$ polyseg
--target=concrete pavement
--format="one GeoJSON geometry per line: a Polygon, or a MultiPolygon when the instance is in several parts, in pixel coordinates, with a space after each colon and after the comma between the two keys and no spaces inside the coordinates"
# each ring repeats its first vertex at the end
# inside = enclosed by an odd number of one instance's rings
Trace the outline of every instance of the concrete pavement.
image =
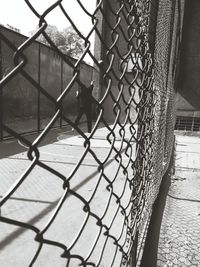
{"type": "Polygon", "coordinates": [[[155,204],[152,218],[149,230],[141,267],[200,267],[200,136],[188,136],[177,133],[176,136],[175,174],[171,177],[167,175],[164,177],[159,196],[155,204]]]}
{"type": "MultiPolygon", "coordinates": [[[[93,137],[90,143],[90,147],[101,162],[106,161],[103,175],[98,170],[99,165],[91,153],[87,153],[83,159],[82,157],[86,150],[84,143],[85,139],[79,136],[69,128],[52,131],[39,148],[40,154],[40,161],[48,167],[55,170],[64,176],[70,178],[70,188],[80,196],[90,202],[90,210],[100,217],[103,216],[103,223],[110,226],[111,218],[113,218],[113,224],[109,232],[116,236],[121,236],[122,240],[125,235],[121,233],[123,217],[114,197],[110,195],[110,190],[107,190],[108,184],[104,176],[108,176],[110,180],[114,180],[113,189],[118,195],[124,195],[121,199],[121,204],[127,207],[132,193],[122,169],[119,169],[119,164],[114,157],[116,155],[113,151],[110,153],[110,144],[106,138],[109,130],[100,127],[93,137]],[[79,162],[80,164],[78,170],[76,167],[79,162]],[[118,213],[115,220],[114,217],[116,212],[118,213]]],[[[1,208],[1,215],[10,219],[27,223],[39,229],[44,229],[65,192],[63,189],[63,181],[48,170],[36,165],[24,181],[16,191],[1,208]]],[[[115,252],[116,248],[112,240],[106,241],[106,236],[92,216],[87,217],[87,213],[83,209],[84,204],[81,199],[72,194],[68,194],[67,199],[52,224],[44,234],[44,238],[61,243],[68,247],[73,246],[71,251],[72,255],[80,255],[85,258],[89,257],[91,251],[95,241],[98,237],[96,248],[90,256],[90,261],[98,261],[103,244],[106,242],[106,246],[109,253],[104,253],[106,258],[102,259],[101,266],[107,266],[112,259],[111,255],[115,252]],[[85,223],[84,229],[81,235],[80,230],[83,226],[84,221],[85,223]],[[78,234],[79,236],[79,242],[75,242],[78,234]]],[[[0,222],[0,266],[5,267],[28,267],[38,248],[38,242],[34,241],[35,233],[22,227],[15,226],[11,224],[0,222]]],[[[3,197],[6,193],[26,170],[29,166],[30,162],[27,157],[27,148],[22,143],[15,140],[8,140],[0,145],[1,156],[0,163],[0,196],[3,197]]],[[[57,246],[44,245],[34,266],[43,267],[62,267],[66,266],[66,259],[59,256],[63,253],[63,249],[57,246]]],[[[119,129],[116,129],[116,140],[114,144],[116,149],[122,148],[121,156],[121,160],[125,165],[130,160],[127,152],[125,153],[123,149],[125,144],[117,133],[119,129]]],[[[75,257],[70,260],[70,267],[77,267],[81,262],[75,257]]],[[[27,136],[30,140],[34,140],[36,136],[27,136]]],[[[117,258],[120,262],[120,251],[117,258]]]]}
{"type": "MultiPolygon", "coordinates": [[[[196,136],[186,136],[177,134],[176,137],[175,174],[171,177],[167,175],[164,177],[159,196],[155,204],[141,266],[146,267],[200,267],[200,158],[200,138],[196,136]]],[[[56,207],[63,193],[62,180],[55,175],[37,166],[22,185],[3,206],[2,211],[3,216],[28,223],[42,229],[56,207]]],[[[85,150],[84,145],[84,139],[75,134],[68,128],[64,130],[53,130],[40,146],[40,153],[41,161],[66,176],[70,176],[85,150]]],[[[38,243],[34,241],[35,234],[22,228],[0,222],[0,267],[27,267],[38,247],[38,243]]],[[[30,164],[26,155],[27,148],[15,140],[8,140],[0,145],[1,156],[0,165],[0,192],[1,198],[11,186],[30,164]]],[[[54,223],[44,237],[62,242],[69,247],[72,243],[85,217],[81,201],[72,196],[68,196],[68,200],[61,210],[54,223]]],[[[92,155],[88,154],[82,162],[80,167],[75,173],[71,182],[72,189],[86,199],[89,200],[93,193],[97,182],[100,178],[97,163],[92,155]]],[[[56,267],[66,266],[66,259],[60,257],[62,249],[52,246],[44,246],[41,253],[34,266],[43,267],[49,266],[56,267]]],[[[85,240],[92,245],[100,229],[93,220],[89,220],[80,242],[74,246],[73,253],[81,253],[85,258],[88,253],[89,246],[85,246],[85,240]]],[[[109,152],[110,144],[105,138],[108,133],[105,128],[100,128],[91,141],[91,145],[100,160],[104,161],[109,152]]],[[[100,216],[105,211],[107,200],[109,196],[105,189],[107,184],[102,178],[91,207],[100,216]]],[[[124,206],[128,203],[131,192],[128,186],[122,187],[126,183],[123,173],[119,173],[114,186],[118,194],[125,188],[124,206]]],[[[118,165],[114,159],[112,152],[104,170],[110,179],[114,179],[118,165]]],[[[108,223],[114,212],[116,203],[112,201],[104,222],[108,223]]],[[[97,249],[93,255],[93,260],[98,257],[98,250],[104,240],[102,235],[101,240],[98,244],[97,249]]],[[[123,147],[119,134],[116,139],[115,148],[123,147]]],[[[75,259],[70,262],[70,267],[78,266],[79,262],[75,259]]],[[[115,225],[113,230],[116,234],[122,228],[115,225]]],[[[129,160],[126,155],[122,153],[122,159],[124,163],[129,160]]],[[[114,248],[109,243],[110,247],[107,259],[114,248]]],[[[33,140],[36,136],[31,136],[26,137],[33,140]]]]}

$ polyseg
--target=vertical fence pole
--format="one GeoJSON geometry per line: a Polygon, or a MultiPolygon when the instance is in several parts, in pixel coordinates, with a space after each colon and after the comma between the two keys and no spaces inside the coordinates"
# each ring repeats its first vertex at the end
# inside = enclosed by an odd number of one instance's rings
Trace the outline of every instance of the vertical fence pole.
{"type": "MultiPolygon", "coordinates": [[[[2,97],[3,99],[3,89],[0,85],[0,141],[3,141],[3,109],[2,107],[3,101],[2,97]]],[[[1,80],[3,75],[2,70],[2,44],[0,39],[0,80],[1,80]]],[[[1,215],[1,207],[0,209],[0,217],[1,215]]]]}
{"type": "MultiPolygon", "coordinates": [[[[39,134],[41,125],[40,113],[40,90],[38,90],[38,102],[37,117],[37,130],[39,134]]],[[[41,77],[40,73],[41,65],[40,67],[41,61],[41,57],[40,53],[41,53],[40,43],[37,45],[39,45],[38,50],[38,83],[40,86],[40,77],[41,77]]]]}
{"type": "MultiPolygon", "coordinates": [[[[0,139],[2,142],[3,138],[3,89],[4,88],[0,87],[0,139]]],[[[2,43],[0,39],[0,80],[1,80],[3,76],[3,72],[2,65],[3,64],[2,59],[2,43]]]]}
{"type": "MultiPolygon", "coordinates": [[[[63,91],[63,60],[61,57],[61,94],[63,91]]],[[[62,116],[63,109],[63,101],[62,101],[60,109],[61,109],[60,115],[61,114],[62,116]]],[[[62,117],[61,115],[60,118],[60,128],[62,128],[62,117]]]]}
{"type": "Polygon", "coordinates": [[[137,231],[136,230],[135,240],[134,238],[131,250],[130,255],[129,267],[136,267],[137,263],[137,254],[138,240],[138,236],[139,232],[137,231]]]}
{"type": "Polygon", "coordinates": [[[194,122],[195,118],[193,113],[192,121],[191,130],[192,131],[194,131],[194,124],[195,126],[194,122]]]}

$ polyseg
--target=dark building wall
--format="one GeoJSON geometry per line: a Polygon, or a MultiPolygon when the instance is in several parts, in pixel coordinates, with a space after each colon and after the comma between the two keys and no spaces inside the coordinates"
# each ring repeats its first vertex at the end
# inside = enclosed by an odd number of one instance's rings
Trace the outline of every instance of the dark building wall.
{"type": "MultiPolygon", "coordinates": [[[[3,89],[3,107],[4,119],[10,119],[14,117],[18,117],[20,113],[22,117],[26,116],[30,116],[37,112],[37,108],[35,104],[37,97],[37,92],[28,80],[26,79],[19,73],[19,74],[9,81],[7,85],[3,89]]],[[[10,46],[5,42],[1,39],[1,64],[2,76],[6,75],[13,70],[15,66],[13,56],[14,52],[10,46]]],[[[25,68],[26,71],[33,79],[38,80],[38,75],[36,71],[38,67],[38,44],[34,43],[31,48],[26,49],[26,54],[30,59],[25,68]]],[[[1,27],[1,31],[11,43],[13,45],[17,47],[21,45],[25,40],[23,36],[11,31],[1,27]]],[[[19,59],[19,63],[20,61],[23,59],[19,59]]]]}
{"type": "MultiPolygon", "coordinates": [[[[23,69],[29,76],[51,96],[56,100],[62,91],[68,88],[62,103],[63,105],[63,113],[67,116],[73,116],[77,113],[76,105],[77,107],[75,93],[79,86],[76,81],[71,88],[69,84],[74,74],[72,67],[62,60],[54,50],[49,47],[38,42],[33,42],[23,53],[27,59],[27,62],[23,69]]],[[[41,124],[45,121],[47,117],[51,117],[55,112],[55,106],[52,101],[47,98],[37,87],[32,85],[30,81],[22,75],[19,70],[17,75],[12,79],[8,83],[3,89],[3,117],[4,123],[17,119],[37,118],[39,112],[41,124]]],[[[1,75],[4,76],[14,69],[15,65],[13,56],[17,48],[27,40],[27,37],[1,26],[0,29],[1,36],[0,41],[1,75]]],[[[80,75],[79,77],[82,83],[89,85],[93,77],[93,67],[82,62],[80,68],[80,75]]],[[[74,64],[76,59],[69,58],[74,64]]],[[[23,59],[19,56],[19,62],[23,59]]],[[[36,122],[33,128],[37,127],[36,122]]]]}
{"type": "Polygon", "coordinates": [[[177,105],[177,116],[200,116],[200,61],[200,6],[200,0],[187,0],[185,7],[184,19],[183,30],[181,51],[180,64],[180,71],[178,85],[178,93],[176,101],[177,105]]]}

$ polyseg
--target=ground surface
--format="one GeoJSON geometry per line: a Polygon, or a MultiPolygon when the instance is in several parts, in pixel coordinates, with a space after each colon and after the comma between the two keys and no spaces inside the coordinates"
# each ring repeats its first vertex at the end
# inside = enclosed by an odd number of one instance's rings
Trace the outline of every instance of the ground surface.
{"type": "Polygon", "coordinates": [[[178,134],[176,136],[175,174],[171,177],[165,176],[162,185],[159,197],[156,203],[151,223],[142,264],[143,267],[200,267],[200,140],[199,136],[186,136],[178,134]]]}
{"type": "MultiPolygon", "coordinates": [[[[44,238],[64,244],[67,248],[71,247],[71,255],[80,255],[85,258],[89,258],[91,262],[97,262],[101,257],[101,253],[105,248],[104,257],[99,266],[103,267],[107,267],[113,259],[114,253],[116,253],[116,266],[118,266],[120,261],[121,251],[116,251],[116,246],[112,239],[107,239],[104,229],[97,224],[97,220],[92,215],[88,216],[88,212],[83,210],[84,204],[81,197],[90,203],[90,211],[101,218],[102,223],[110,227],[110,233],[119,237],[119,242],[123,243],[125,238],[126,227],[122,227],[124,218],[114,196],[107,187],[108,183],[103,176],[108,176],[110,180],[114,180],[112,191],[119,195],[123,194],[121,201],[121,205],[127,206],[131,195],[131,190],[125,176],[119,168],[119,165],[114,158],[115,153],[110,151],[111,144],[105,139],[109,131],[104,128],[99,128],[90,142],[90,147],[97,156],[99,161],[103,161],[109,156],[104,168],[103,175],[98,170],[98,164],[94,157],[89,153],[82,158],[86,150],[84,143],[85,139],[80,136],[69,128],[65,130],[57,130],[53,131],[46,137],[44,142],[39,146],[40,156],[40,161],[47,166],[57,171],[67,177],[73,176],[70,182],[70,188],[78,195],[66,194],[66,200],[53,222],[44,233],[44,238]],[[79,161],[79,168],[76,167],[79,161]],[[78,235],[78,243],[76,241],[78,235]],[[95,244],[95,251],[93,248],[95,244]]],[[[7,218],[25,223],[35,227],[40,230],[44,230],[54,211],[66,191],[63,188],[63,181],[54,174],[36,165],[20,186],[3,205],[1,209],[1,215],[7,218]]],[[[38,242],[34,241],[35,232],[19,227],[0,221],[0,266],[5,267],[28,267],[38,248],[38,242]]],[[[1,156],[0,163],[0,197],[5,196],[10,188],[14,185],[30,165],[30,161],[27,157],[27,147],[22,143],[15,140],[8,140],[0,145],[1,156]]],[[[63,253],[63,249],[58,246],[44,245],[34,266],[43,267],[59,267],[66,266],[66,258],[59,257],[63,253]]],[[[80,262],[76,256],[70,260],[69,267],[77,267],[80,262]]],[[[116,149],[124,146],[118,133],[114,145],[116,149]]],[[[127,156],[122,151],[121,156],[122,164],[127,164],[129,160],[127,156]]],[[[33,140],[37,137],[31,135],[26,137],[33,140]]]]}
{"type": "MultiPolygon", "coordinates": [[[[200,158],[200,137],[176,135],[175,174],[171,177],[165,176],[162,183],[159,197],[156,203],[149,231],[141,267],[200,267],[200,158]]],[[[36,167],[20,188],[3,206],[1,210],[1,215],[16,220],[20,220],[42,229],[50,217],[63,193],[62,181],[42,168],[36,167]]],[[[40,146],[41,161],[65,175],[71,174],[84,151],[83,144],[84,140],[73,133],[70,128],[65,131],[55,129],[40,146]]],[[[32,231],[27,231],[23,228],[1,223],[0,228],[0,267],[27,267],[38,247],[37,242],[33,242],[35,235],[32,231]]],[[[26,147],[18,141],[8,140],[0,145],[0,167],[0,197],[4,196],[7,191],[31,163],[27,160],[26,147]]],[[[71,194],[54,223],[46,233],[45,237],[56,241],[60,241],[69,246],[73,243],[85,217],[82,202],[71,194]]],[[[81,162],[81,166],[74,176],[71,185],[75,192],[89,200],[99,179],[99,173],[97,169],[97,163],[90,154],[81,162]]],[[[91,248],[88,244],[93,244],[99,232],[99,228],[94,220],[89,219],[79,241],[73,248],[74,255],[81,252],[84,258],[89,254],[91,248]],[[87,240],[87,246],[84,241],[87,240]]],[[[49,266],[56,267],[66,266],[66,260],[60,257],[62,250],[58,247],[48,245],[43,248],[39,258],[34,266],[43,267],[49,266]]],[[[91,142],[93,148],[99,159],[103,161],[109,153],[110,144],[104,137],[108,134],[104,128],[98,130],[91,142]]],[[[102,179],[91,205],[92,209],[100,216],[104,213],[108,197],[105,180],[102,179]]],[[[131,190],[127,187],[121,187],[126,182],[120,172],[115,184],[115,189],[118,194],[125,188],[124,206],[129,200],[131,190]]],[[[114,178],[118,167],[111,153],[105,172],[109,176],[114,178]]],[[[111,200],[107,214],[104,218],[104,222],[108,224],[114,213],[116,202],[111,200]]],[[[91,259],[95,261],[99,256],[101,245],[105,240],[105,235],[101,237],[91,259]]],[[[115,235],[121,228],[119,215],[119,221],[114,224],[112,230],[115,235]]],[[[112,256],[112,242],[106,256],[106,261],[112,256]]],[[[79,262],[75,259],[70,262],[70,267],[78,266],[79,262]]],[[[122,146],[119,135],[115,144],[116,148],[122,146]]],[[[101,267],[107,267],[106,263],[102,262],[101,267]]],[[[124,162],[128,161],[125,156],[124,162]]],[[[35,135],[28,138],[35,138],[35,135]]]]}

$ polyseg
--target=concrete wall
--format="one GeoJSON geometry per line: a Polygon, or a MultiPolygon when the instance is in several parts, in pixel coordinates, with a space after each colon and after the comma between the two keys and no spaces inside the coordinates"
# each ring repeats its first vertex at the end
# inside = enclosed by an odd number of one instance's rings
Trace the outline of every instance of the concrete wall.
{"type": "Polygon", "coordinates": [[[182,41],[181,55],[180,62],[180,70],[178,88],[178,92],[176,101],[177,105],[177,116],[199,116],[200,112],[200,58],[200,15],[200,0],[186,0],[184,19],[182,41]]]}
{"type": "MultiPolygon", "coordinates": [[[[70,118],[76,115],[77,111],[76,106],[77,108],[75,93],[79,85],[75,82],[70,88],[69,84],[74,74],[74,69],[67,64],[54,50],[49,47],[38,42],[34,42],[23,52],[27,59],[27,63],[23,69],[36,83],[38,87],[34,85],[26,78],[20,72],[12,79],[8,83],[3,89],[3,121],[6,123],[18,119],[32,119],[33,123],[32,128],[37,128],[38,121],[37,120],[39,115],[40,124],[43,125],[47,118],[49,118],[55,113],[55,105],[39,89],[39,85],[51,96],[55,99],[67,88],[67,91],[63,100],[63,113],[70,118]]],[[[10,72],[15,67],[13,59],[14,53],[18,47],[26,41],[27,37],[1,26],[0,31],[1,36],[0,41],[1,76],[4,76],[10,72]]],[[[89,85],[93,77],[93,67],[82,62],[80,68],[80,81],[86,85],[89,85]]],[[[71,62],[75,63],[75,59],[69,58],[71,62]]]]}
{"type": "MultiPolygon", "coordinates": [[[[37,92],[29,81],[26,80],[20,73],[12,79],[3,89],[3,107],[4,119],[8,120],[14,117],[18,117],[20,114],[22,117],[27,116],[31,116],[37,112],[37,107],[35,103],[37,100],[37,92]]],[[[1,64],[2,76],[4,76],[14,69],[15,66],[13,60],[14,51],[12,49],[7,43],[1,40],[1,64]]],[[[25,70],[33,79],[38,80],[38,71],[37,73],[38,65],[38,43],[34,43],[31,47],[26,50],[26,55],[30,59],[25,68],[25,70]]],[[[1,27],[1,33],[6,36],[7,39],[10,40],[11,44],[17,47],[21,45],[25,41],[25,37],[21,35],[1,27]]]]}

